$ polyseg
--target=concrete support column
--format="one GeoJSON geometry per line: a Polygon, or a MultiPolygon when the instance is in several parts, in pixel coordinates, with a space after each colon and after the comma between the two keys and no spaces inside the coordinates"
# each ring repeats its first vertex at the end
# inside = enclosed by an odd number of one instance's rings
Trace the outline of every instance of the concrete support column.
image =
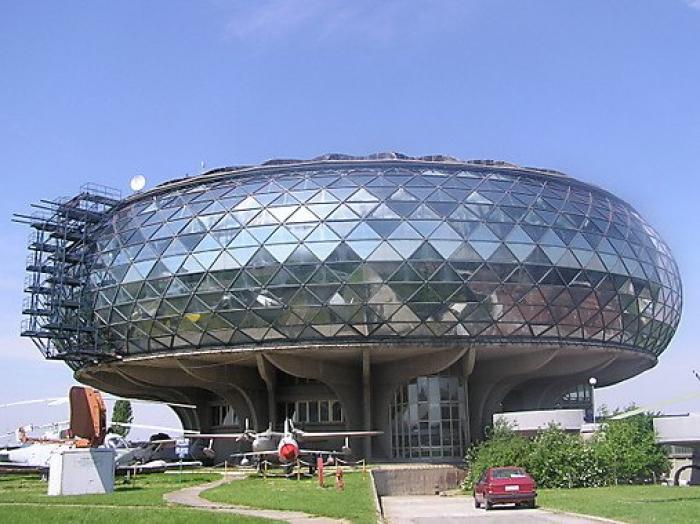
{"type": "MultiPolygon", "coordinates": [[[[362,367],[363,389],[363,428],[366,432],[372,430],[372,414],[371,391],[371,357],[369,347],[362,350],[362,367]]],[[[371,458],[372,452],[371,437],[364,438],[365,456],[367,459],[371,458]]]]}
{"type": "Polygon", "coordinates": [[[276,396],[277,374],[277,370],[261,353],[256,356],[258,372],[266,385],[267,391],[268,423],[274,425],[277,419],[276,406],[276,396]]]}
{"type": "Polygon", "coordinates": [[[476,350],[472,349],[465,354],[462,358],[462,362],[463,390],[465,408],[464,433],[464,440],[468,445],[472,442],[471,423],[471,414],[469,408],[469,378],[474,369],[476,353],[476,350]]]}

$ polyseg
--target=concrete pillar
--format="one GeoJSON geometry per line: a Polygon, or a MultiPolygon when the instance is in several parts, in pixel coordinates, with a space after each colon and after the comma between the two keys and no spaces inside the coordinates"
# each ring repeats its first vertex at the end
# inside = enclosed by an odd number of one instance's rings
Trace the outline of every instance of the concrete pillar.
{"type": "Polygon", "coordinates": [[[256,356],[258,372],[266,385],[267,391],[268,421],[269,424],[275,424],[277,418],[276,409],[277,404],[276,399],[277,370],[261,353],[256,356]]]}
{"type": "MultiPolygon", "coordinates": [[[[371,383],[371,357],[369,348],[364,348],[362,352],[362,366],[363,388],[363,428],[366,432],[372,430],[371,423],[372,425],[371,383]]],[[[365,458],[370,459],[372,454],[371,437],[364,438],[365,458]]]]}

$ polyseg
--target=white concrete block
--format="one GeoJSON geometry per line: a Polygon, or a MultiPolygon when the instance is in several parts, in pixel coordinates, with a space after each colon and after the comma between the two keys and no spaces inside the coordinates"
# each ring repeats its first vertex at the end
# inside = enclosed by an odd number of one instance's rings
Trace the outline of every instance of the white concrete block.
{"type": "Polygon", "coordinates": [[[49,475],[48,496],[112,493],[114,489],[115,465],[115,452],[111,449],[98,449],[88,448],[64,450],[54,453],[51,457],[49,463],[49,475]]]}

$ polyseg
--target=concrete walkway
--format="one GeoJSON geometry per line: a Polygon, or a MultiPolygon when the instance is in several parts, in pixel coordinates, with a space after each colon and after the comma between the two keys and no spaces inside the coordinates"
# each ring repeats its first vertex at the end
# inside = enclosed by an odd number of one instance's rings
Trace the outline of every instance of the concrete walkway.
{"type": "Polygon", "coordinates": [[[488,512],[483,509],[474,508],[473,498],[468,496],[386,496],[381,498],[384,511],[384,515],[389,524],[395,524],[462,523],[468,520],[477,520],[481,522],[545,523],[580,524],[600,523],[601,520],[551,512],[540,509],[524,509],[507,506],[498,506],[488,512]]]}
{"type": "Polygon", "coordinates": [[[228,475],[227,477],[214,482],[190,487],[164,494],[164,498],[167,503],[186,506],[200,510],[235,514],[253,517],[258,517],[288,522],[292,524],[347,524],[346,521],[324,517],[320,517],[300,512],[293,511],[262,509],[257,509],[244,506],[238,506],[221,503],[212,502],[200,497],[203,491],[214,488],[226,483],[244,478],[246,475],[228,475]]]}

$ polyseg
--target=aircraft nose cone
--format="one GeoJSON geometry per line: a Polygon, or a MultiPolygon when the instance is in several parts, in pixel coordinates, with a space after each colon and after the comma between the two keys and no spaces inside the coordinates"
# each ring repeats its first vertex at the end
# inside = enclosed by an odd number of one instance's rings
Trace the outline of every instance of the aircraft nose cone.
{"type": "Polygon", "coordinates": [[[290,443],[287,443],[280,447],[279,454],[283,460],[288,462],[296,459],[298,450],[297,447],[290,443]]]}

